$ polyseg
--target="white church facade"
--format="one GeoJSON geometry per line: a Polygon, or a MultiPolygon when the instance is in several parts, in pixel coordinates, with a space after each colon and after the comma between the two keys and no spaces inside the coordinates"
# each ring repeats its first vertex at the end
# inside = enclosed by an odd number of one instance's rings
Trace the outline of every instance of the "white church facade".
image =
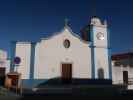
{"type": "Polygon", "coordinates": [[[15,65],[11,63],[10,69],[10,73],[16,71],[21,74],[21,78],[23,82],[23,84],[28,84],[33,86],[40,83],[48,80],[54,78],[59,77],[69,79],[75,78],[86,79],[108,79],[112,79],[111,58],[109,43],[109,38],[108,27],[106,23],[102,23],[98,18],[95,17],[91,19],[89,30],[89,41],[86,41],[81,38],[78,34],[74,33],[68,25],[65,25],[63,29],[61,31],[54,34],[53,35],[46,38],[43,38],[39,41],[35,43],[31,42],[25,42],[17,41],[13,43],[12,48],[12,61],[14,57],[20,57],[21,61],[19,65],[15,65]]]}

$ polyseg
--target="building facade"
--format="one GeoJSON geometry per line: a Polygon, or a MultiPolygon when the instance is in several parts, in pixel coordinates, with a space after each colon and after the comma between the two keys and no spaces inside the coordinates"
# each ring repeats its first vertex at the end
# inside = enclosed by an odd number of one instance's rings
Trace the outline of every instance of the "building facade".
{"type": "Polygon", "coordinates": [[[131,52],[127,53],[116,54],[112,55],[112,72],[113,74],[112,73],[113,84],[124,84],[128,86],[128,89],[133,89],[133,53],[131,52]]]}
{"type": "Polygon", "coordinates": [[[25,42],[17,41],[12,43],[12,62],[15,56],[16,57],[20,57],[21,61],[21,63],[17,66],[11,63],[10,72],[16,71],[20,73],[21,73],[22,77],[23,84],[28,87],[28,84],[33,87],[38,84],[42,82],[44,82],[50,79],[59,77],[67,79],[75,78],[86,79],[112,79],[111,60],[109,42],[109,37],[108,28],[106,23],[102,23],[99,18],[95,17],[93,17],[90,23],[87,28],[89,29],[87,38],[89,39],[87,40],[86,40],[77,34],[72,31],[70,27],[66,24],[65,25],[63,29],[59,32],[53,34],[53,35],[46,38],[43,38],[39,41],[35,43],[36,42],[25,42]]]}
{"type": "Polygon", "coordinates": [[[7,72],[8,74],[10,67],[10,60],[8,58],[7,52],[3,50],[0,50],[0,73],[2,74],[3,72],[4,76],[7,72]],[[5,74],[4,74],[4,73],[5,73],[5,74]]]}
{"type": "Polygon", "coordinates": [[[9,71],[10,67],[10,60],[8,59],[7,52],[1,49],[0,50],[0,86],[3,85],[4,85],[4,80],[6,75],[9,71]]]}

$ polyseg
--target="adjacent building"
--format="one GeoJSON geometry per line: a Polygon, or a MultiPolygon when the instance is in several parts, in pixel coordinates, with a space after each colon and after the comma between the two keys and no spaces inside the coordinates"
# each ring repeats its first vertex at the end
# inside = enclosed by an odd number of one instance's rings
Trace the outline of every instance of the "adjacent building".
{"type": "Polygon", "coordinates": [[[116,54],[112,55],[112,74],[113,84],[123,84],[128,85],[128,89],[133,89],[133,53],[131,52],[126,53],[116,54]]]}
{"type": "Polygon", "coordinates": [[[4,80],[5,76],[9,71],[10,67],[10,60],[8,60],[7,52],[1,49],[0,50],[0,85],[4,84],[4,80]]]}
{"type": "Polygon", "coordinates": [[[1,49],[0,52],[0,74],[5,73],[5,74],[9,72],[10,66],[10,60],[8,58],[7,52],[6,51],[1,49]]]}

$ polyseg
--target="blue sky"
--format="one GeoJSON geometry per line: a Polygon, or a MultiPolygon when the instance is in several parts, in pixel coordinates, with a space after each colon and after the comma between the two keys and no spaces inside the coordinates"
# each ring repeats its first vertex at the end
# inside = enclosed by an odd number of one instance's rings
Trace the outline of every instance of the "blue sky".
{"type": "Polygon", "coordinates": [[[27,41],[38,41],[41,37],[45,37],[47,35],[60,31],[63,27],[64,23],[64,19],[67,18],[69,19],[72,30],[76,33],[79,33],[81,28],[88,24],[90,20],[90,19],[94,14],[103,20],[105,19],[108,21],[110,32],[111,43],[112,53],[126,52],[130,49],[133,49],[132,39],[133,37],[133,31],[132,33],[133,25],[133,12],[132,14],[133,8],[133,1],[131,0],[79,0],[0,0],[0,48],[5,50],[10,51],[10,42],[16,40],[27,41]],[[95,10],[92,9],[95,8],[95,10]]]}

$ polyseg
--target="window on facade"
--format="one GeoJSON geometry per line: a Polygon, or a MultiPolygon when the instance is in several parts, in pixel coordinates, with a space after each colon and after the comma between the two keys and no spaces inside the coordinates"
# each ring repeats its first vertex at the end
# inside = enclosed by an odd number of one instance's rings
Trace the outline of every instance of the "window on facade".
{"type": "Polygon", "coordinates": [[[118,61],[117,61],[113,64],[116,66],[120,66],[122,64],[118,61]]]}
{"type": "Polygon", "coordinates": [[[63,44],[65,48],[69,48],[70,46],[70,41],[67,39],[65,39],[63,43],[63,44]]]}

